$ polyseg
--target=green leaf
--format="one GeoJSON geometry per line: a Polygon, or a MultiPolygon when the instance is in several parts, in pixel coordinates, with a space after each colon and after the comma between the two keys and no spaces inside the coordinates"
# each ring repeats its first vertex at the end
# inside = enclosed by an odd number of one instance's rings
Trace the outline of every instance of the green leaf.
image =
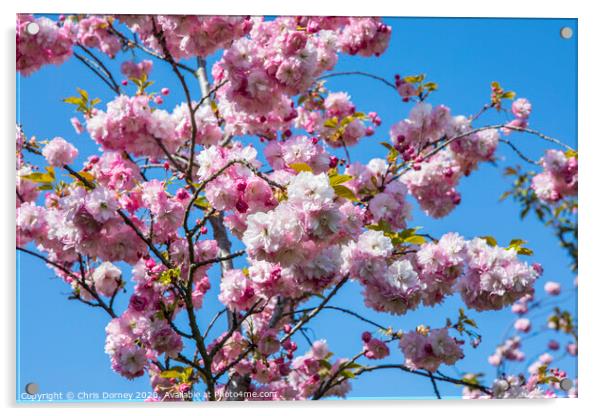
{"type": "Polygon", "coordinates": [[[405,239],[411,236],[415,235],[415,234],[418,230],[422,228],[423,227],[418,226],[418,227],[409,228],[405,229],[399,233],[400,238],[405,239]]]}
{"type": "Polygon", "coordinates": [[[194,205],[200,208],[205,209],[209,208],[210,207],[210,203],[208,201],[205,197],[201,196],[194,201],[194,205]]]}
{"type": "Polygon", "coordinates": [[[530,256],[533,255],[533,251],[532,250],[525,247],[520,247],[517,251],[518,254],[530,256]]]}
{"type": "Polygon", "coordinates": [[[305,163],[299,162],[301,163],[293,163],[288,166],[299,173],[300,172],[313,172],[312,168],[308,165],[305,163]]]}
{"type": "MultiPolygon", "coordinates": [[[[82,171],[78,172],[78,175],[85,179],[85,180],[89,182],[93,182],[95,178],[94,175],[87,171],[82,171]]],[[[78,180],[80,179],[76,176],[74,175],[70,175],[78,180]]]]}
{"type": "Polygon", "coordinates": [[[169,269],[161,273],[158,280],[161,284],[166,285],[168,285],[179,278],[181,272],[180,267],[178,267],[174,269],[169,269]]]}
{"type": "Polygon", "coordinates": [[[409,76],[404,77],[404,81],[408,82],[409,83],[419,83],[423,81],[425,77],[425,75],[423,74],[419,74],[421,75],[409,76]]]}
{"type": "Polygon", "coordinates": [[[82,105],[82,101],[81,97],[75,97],[71,96],[73,97],[68,97],[62,100],[64,102],[70,104],[78,105],[82,105]]]}
{"type": "Polygon", "coordinates": [[[494,247],[498,245],[497,241],[494,237],[490,236],[481,236],[480,238],[484,239],[487,243],[490,246],[494,247]]]}
{"type": "Polygon", "coordinates": [[[334,186],[342,184],[347,182],[353,179],[353,176],[349,175],[346,175],[336,174],[329,177],[330,183],[330,185],[334,187],[334,186]]]}
{"type": "Polygon", "coordinates": [[[434,91],[438,89],[438,84],[433,82],[427,82],[429,83],[425,83],[424,86],[427,90],[432,91],[434,91]]]}
{"type": "Polygon", "coordinates": [[[47,184],[52,183],[54,179],[53,176],[48,173],[35,172],[27,175],[20,176],[21,179],[25,179],[34,182],[38,183],[47,184]]]}
{"type": "Polygon", "coordinates": [[[511,100],[515,98],[516,94],[514,91],[505,91],[501,96],[502,99],[511,99],[511,100]]]}
{"type": "Polygon", "coordinates": [[[355,378],[355,373],[349,370],[344,370],[340,372],[340,375],[348,379],[352,379],[355,378]]]}
{"type": "Polygon", "coordinates": [[[334,117],[329,119],[324,122],[323,126],[327,128],[334,128],[338,127],[338,118],[336,117],[334,117]]]}
{"type": "Polygon", "coordinates": [[[336,195],[343,198],[348,199],[354,202],[359,202],[359,201],[355,195],[352,190],[343,185],[337,185],[333,187],[336,195]]]}
{"type": "Polygon", "coordinates": [[[189,381],[193,373],[193,369],[190,367],[184,368],[180,366],[176,366],[168,370],[165,370],[160,373],[161,378],[174,378],[180,381],[184,382],[189,381]]]}
{"type": "Polygon", "coordinates": [[[77,90],[80,94],[82,98],[85,102],[88,102],[89,98],[89,96],[86,90],[80,89],[82,88],[77,88],[77,90]]]}
{"type": "Polygon", "coordinates": [[[407,243],[412,244],[420,245],[426,243],[426,239],[422,236],[417,235],[413,235],[403,240],[403,242],[407,243]]]}

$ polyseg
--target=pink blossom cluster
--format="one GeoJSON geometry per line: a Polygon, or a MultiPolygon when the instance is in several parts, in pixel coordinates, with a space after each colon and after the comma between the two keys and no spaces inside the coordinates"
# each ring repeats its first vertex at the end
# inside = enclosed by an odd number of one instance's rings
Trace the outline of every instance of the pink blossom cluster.
{"type": "MultiPolygon", "coordinates": [[[[23,146],[28,140],[19,126],[17,126],[16,133],[16,190],[17,194],[16,203],[17,209],[23,203],[30,202],[34,202],[37,198],[40,192],[38,188],[38,184],[26,178],[30,174],[34,173],[33,166],[24,159],[23,154],[23,146]]],[[[29,140],[35,140],[35,137],[29,140]]]]}
{"type": "Polygon", "coordinates": [[[391,28],[376,18],[370,18],[350,17],[349,22],[343,29],[340,37],[341,47],[342,51],[351,55],[372,56],[372,55],[379,56],[387,50],[391,35],[391,28]]]}
{"type": "Polygon", "coordinates": [[[464,136],[473,129],[462,115],[455,118],[455,128],[456,132],[454,137],[463,136],[449,144],[456,160],[460,166],[461,171],[468,176],[476,167],[478,163],[493,160],[493,156],[497,148],[499,139],[499,132],[495,129],[488,129],[464,136]]]}
{"type": "Polygon", "coordinates": [[[519,336],[515,336],[506,340],[505,340],[503,344],[499,345],[496,349],[493,355],[488,358],[489,363],[495,367],[499,367],[505,361],[522,361],[526,358],[524,352],[520,350],[521,344],[521,340],[519,336]]]}
{"type": "Polygon", "coordinates": [[[533,285],[543,269],[538,264],[530,265],[518,259],[516,250],[512,248],[508,249],[497,246],[491,246],[484,239],[476,238],[466,244],[466,271],[459,283],[458,289],[466,305],[477,310],[497,310],[511,304],[522,297],[533,292],[533,285]]]}
{"type": "MultiPolygon", "coordinates": [[[[328,366],[324,366],[324,362],[332,355],[329,350],[325,340],[319,340],[314,342],[309,351],[305,354],[294,359],[291,366],[291,371],[286,380],[297,393],[298,398],[307,398],[312,396],[324,380],[331,375],[336,374],[339,368],[347,360],[339,359],[334,363],[328,366]]],[[[329,389],[324,396],[333,396],[344,397],[351,387],[349,382],[346,380],[341,383],[329,389]]]]}
{"type": "Polygon", "coordinates": [[[139,62],[131,61],[125,61],[121,64],[120,69],[121,73],[127,77],[127,78],[140,79],[145,75],[148,77],[152,71],[153,65],[153,61],[149,60],[143,60],[139,62]]]}
{"type": "Polygon", "coordinates": [[[348,243],[343,250],[343,271],[364,285],[364,297],[366,305],[378,311],[385,311],[396,314],[403,314],[409,309],[414,309],[421,303],[430,306],[440,303],[446,297],[458,291],[468,307],[478,310],[497,310],[531,294],[533,285],[541,270],[537,264],[531,266],[519,260],[515,249],[504,249],[498,246],[492,247],[479,237],[467,242],[456,233],[445,234],[439,241],[422,244],[414,254],[410,254],[398,260],[393,254],[393,247],[389,238],[381,231],[369,230],[360,235],[357,241],[348,243]]]}
{"type": "MultiPolygon", "coordinates": [[[[151,367],[149,363],[164,353],[166,357],[176,358],[184,346],[181,337],[164,317],[164,309],[172,309],[174,314],[181,312],[182,307],[172,293],[166,291],[166,283],[160,278],[167,267],[148,256],[141,256],[132,269],[132,278],[135,283],[134,292],[130,297],[127,310],[107,325],[105,350],[111,357],[113,369],[128,378],[138,377],[151,367]]],[[[208,265],[196,269],[193,278],[192,304],[195,309],[201,308],[204,294],[211,288],[207,275],[208,265]]],[[[186,242],[179,238],[170,248],[169,257],[180,264],[180,280],[187,281],[189,268],[186,242]]],[[[117,273],[113,266],[102,263],[92,274],[98,291],[98,283],[105,284],[108,292],[116,285],[113,281],[117,273]]],[[[215,240],[204,240],[195,244],[195,262],[214,257],[217,253],[217,246],[215,240]]]]}
{"type": "Polygon", "coordinates": [[[105,352],[110,355],[113,370],[130,379],[142,376],[148,367],[149,361],[161,354],[165,354],[170,357],[175,358],[182,349],[183,345],[181,338],[169,325],[166,320],[156,319],[143,312],[139,312],[134,309],[128,309],[125,313],[111,321],[107,326],[106,331],[107,335],[105,347],[105,352]]]}
{"type": "MultiPolygon", "coordinates": [[[[220,129],[217,118],[209,106],[200,106],[194,114],[196,129],[195,144],[200,144],[204,146],[217,145],[223,136],[222,130],[220,129]]],[[[175,137],[177,142],[183,142],[190,139],[192,135],[192,126],[189,108],[184,102],[173,109],[172,118],[175,124],[175,137]]],[[[191,104],[196,107],[196,101],[191,104]]]]}
{"type": "Polygon", "coordinates": [[[114,58],[121,49],[122,45],[119,37],[109,30],[111,24],[109,18],[95,15],[92,15],[77,21],[70,19],[65,22],[65,27],[69,27],[74,34],[74,40],[85,47],[92,48],[96,48],[100,50],[111,58],[114,58]]]}
{"type": "Polygon", "coordinates": [[[477,167],[478,163],[491,160],[498,145],[499,133],[494,129],[481,130],[473,133],[470,120],[463,116],[452,117],[448,108],[443,106],[434,107],[420,101],[411,111],[408,119],[403,120],[392,127],[390,133],[391,141],[405,161],[412,161],[412,170],[403,174],[402,180],[408,187],[409,191],[418,201],[421,207],[428,215],[439,218],[449,214],[461,201],[461,197],[456,188],[462,174],[468,175],[477,167]],[[449,147],[438,152],[432,156],[423,159],[423,155],[428,155],[431,150],[441,145],[442,141],[449,141],[449,147]]]}
{"type": "Polygon", "coordinates": [[[224,16],[160,15],[155,17],[146,15],[119,15],[119,20],[125,23],[146,45],[162,55],[164,51],[156,33],[164,36],[167,48],[171,55],[177,60],[193,57],[206,57],[219,49],[228,47],[232,41],[247,34],[251,28],[252,22],[249,17],[224,16]]]}
{"type": "Polygon", "coordinates": [[[405,357],[405,362],[408,367],[412,369],[422,369],[433,372],[437,371],[442,364],[451,365],[464,357],[462,350],[459,345],[458,341],[449,335],[446,327],[439,329],[430,329],[427,334],[426,331],[412,331],[404,334],[399,342],[399,346],[405,357]]]}
{"type": "MultiPolygon", "coordinates": [[[[279,17],[271,21],[255,20],[250,36],[238,39],[224,53],[223,58],[214,65],[212,73],[216,83],[227,82],[217,93],[219,110],[226,123],[226,131],[236,134],[255,134],[274,139],[278,130],[285,131],[299,114],[290,98],[310,88],[320,74],[333,68],[337,60],[337,52],[358,53],[366,56],[382,53],[388,44],[391,29],[375,18],[303,18],[279,17]]],[[[347,133],[351,142],[368,133],[361,122],[354,122],[347,133]]]]}
{"type": "Polygon", "coordinates": [[[368,203],[368,212],[372,220],[377,223],[383,221],[389,224],[396,229],[401,229],[406,228],[407,220],[411,219],[411,206],[407,199],[408,189],[401,181],[395,181],[387,184],[382,192],[376,194],[368,203]]]}
{"type": "Polygon", "coordinates": [[[563,198],[577,195],[578,189],[578,162],[576,156],[568,156],[560,150],[549,149],[545,154],[541,161],[544,171],[538,174],[532,178],[531,188],[533,189],[536,195],[542,202],[549,203],[553,203],[563,198]]]}
{"type": "Polygon", "coordinates": [[[49,142],[44,148],[42,152],[43,155],[46,159],[49,165],[55,167],[60,167],[72,163],[78,154],[78,150],[71,144],[61,137],[56,137],[49,142]]]}
{"type": "Polygon", "coordinates": [[[362,340],[364,344],[363,351],[366,358],[375,360],[384,358],[390,355],[390,351],[386,343],[379,339],[374,337],[368,332],[364,332],[362,335],[362,340]]]}
{"type": "Polygon", "coordinates": [[[393,126],[390,130],[390,137],[393,145],[398,149],[404,160],[410,160],[417,156],[427,145],[432,144],[440,140],[453,127],[454,121],[448,108],[442,105],[433,108],[432,105],[424,102],[419,102],[411,110],[408,118],[401,121],[393,126]]]}
{"type": "Polygon", "coordinates": [[[343,270],[361,283],[364,289],[363,295],[366,305],[378,311],[385,311],[395,314],[404,314],[409,309],[415,309],[420,302],[422,286],[412,265],[408,260],[397,260],[387,264],[393,252],[393,246],[389,238],[381,231],[370,230],[361,234],[356,242],[352,241],[345,248],[343,252],[343,270]]]}
{"type": "Polygon", "coordinates": [[[407,187],[410,194],[415,198],[424,212],[428,215],[434,218],[440,218],[449,214],[461,201],[461,196],[459,192],[456,188],[462,173],[461,168],[454,157],[450,149],[444,149],[420,164],[420,170],[411,170],[403,174],[401,180],[407,187]]]}
{"type": "Polygon", "coordinates": [[[510,128],[503,128],[502,130],[504,134],[509,135],[513,130],[513,128],[518,128],[520,129],[528,127],[528,120],[530,116],[532,110],[532,106],[529,100],[523,98],[519,98],[512,102],[511,111],[515,118],[505,125],[510,128]]]}
{"type": "Polygon", "coordinates": [[[268,113],[276,108],[282,101],[282,96],[293,96],[309,88],[316,76],[327,69],[331,69],[336,59],[336,45],[317,35],[310,35],[298,30],[293,18],[278,18],[272,21],[255,22],[249,38],[242,38],[235,41],[231,47],[225,50],[223,58],[214,65],[212,72],[217,83],[227,80],[229,85],[217,92],[221,99],[236,103],[237,110],[253,114],[268,113]]]}
{"type": "MultiPolygon", "coordinates": [[[[107,151],[96,157],[96,155],[89,157],[83,170],[91,173],[99,184],[113,190],[120,191],[129,191],[136,187],[137,184],[142,181],[140,169],[133,161],[125,157],[122,152],[115,152],[107,151]]],[[[131,206],[128,210],[132,210],[131,206]]]]}
{"type": "Polygon", "coordinates": [[[265,156],[268,162],[274,169],[279,170],[285,169],[293,164],[300,163],[305,163],[316,173],[321,173],[326,172],[335,165],[338,160],[329,154],[319,142],[316,138],[309,138],[306,136],[295,136],[283,141],[270,141],[264,149],[265,156]]]}
{"type": "Polygon", "coordinates": [[[31,74],[45,65],[51,64],[58,65],[63,63],[72,55],[73,37],[69,27],[64,26],[60,26],[55,22],[45,17],[36,18],[31,15],[17,15],[16,56],[16,67],[18,72],[26,76],[31,74]],[[33,23],[37,24],[39,28],[39,32],[35,34],[31,34],[27,31],[28,25],[33,23]]]}
{"type": "Polygon", "coordinates": [[[87,120],[87,129],[90,136],[106,150],[131,152],[135,155],[142,155],[159,158],[165,155],[156,140],[160,140],[163,145],[170,153],[174,153],[184,142],[184,138],[176,134],[176,120],[168,112],[158,109],[152,109],[150,103],[150,97],[146,95],[137,95],[132,97],[124,95],[120,95],[107,104],[107,111],[97,110],[92,117],[87,120]]]}
{"type": "Polygon", "coordinates": [[[211,146],[198,153],[196,160],[198,166],[197,175],[201,181],[208,181],[205,188],[205,196],[215,209],[233,212],[227,219],[227,223],[236,234],[244,233],[246,220],[250,214],[269,210],[277,205],[272,188],[265,179],[254,174],[253,170],[258,168],[262,165],[257,159],[257,151],[252,145],[244,146],[239,142],[234,142],[231,147],[211,146]]]}
{"type": "Polygon", "coordinates": [[[336,148],[344,146],[348,147],[357,144],[362,137],[374,135],[374,126],[379,126],[382,122],[376,113],[372,112],[367,115],[358,112],[349,95],[345,92],[330,92],[321,103],[308,102],[297,109],[298,115],[295,125],[306,130],[309,134],[315,134],[331,146],[336,148]],[[365,122],[373,124],[367,126],[365,122]]]}
{"type": "MultiPolygon", "coordinates": [[[[258,212],[247,217],[247,227],[242,238],[252,257],[279,263],[284,266],[302,263],[316,256],[337,254],[332,252],[323,253],[335,241],[339,243],[351,237],[350,232],[355,232],[355,227],[349,227],[347,214],[356,211],[352,205],[337,198],[326,174],[315,174],[308,172],[302,172],[289,179],[287,193],[289,198],[274,209],[266,212],[258,212]]],[[[325,258],[323,262],[318,262],[311,268],[303,271],[317,277],[323,273],[330,275],[337,270],[334,258],[329,261],[325,258]]]]}
{"type": "Polygon", "coordinates": [[[464,265],[466,261],[466,242],[458,233],[447,233],[440,238],[438,242],[431,242],[421,245],[415,256],[415,263],[418,271],[422,289],[421,293],[423,304],[431,306],[440,303],[447,296],[451,295],[456,288],[457,280],[464,274],[464,265]]]}

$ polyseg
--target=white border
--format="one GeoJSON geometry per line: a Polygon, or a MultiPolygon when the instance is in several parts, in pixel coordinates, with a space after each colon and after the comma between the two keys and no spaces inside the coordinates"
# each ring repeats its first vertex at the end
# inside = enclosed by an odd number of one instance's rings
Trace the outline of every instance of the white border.
{"type": "MultiPolygon", "coordinates": [[[[305,415],[309,412],[321,414],[336,412],[364,415],[373,409],[380,412],[435,412],[448,415],[461,415],[486,412],[491,415],[528,411],[551,415],[586,414],[597,405],[602,374],[600,354],[600,309],[601,277],[595,272],[601,244],[600,206],[600,161],[602,136],[596,124],[601,121],[600,109],[602,68],[598,41],[602,38],[602,17],[595,7],[595,2],[560,1],[530,2],[523,0],[506,0],[502,2],[459,0],[439,0],[394,2],[390,0],[348,1],[303,0],[295,3],[278,0],[245,1],[241,0],[204,1],[182,0],[167,2],[132,1],[126,4],[123,0],[83,1],[65,0],[10,0],[2,2],[2,77],[4,98],[0,103],[0,110],[5,128],[1,154],[3,158],[1,183],[3,234],[0,251],[4,272],[0,278],[2,282],[2,355],[0,393],[7,414],[71,415],[81,415],[83,405],[68,405],[50,407],[16,406],[14,354],[15,350],[14,215],[14,171],[13,167],[15,104],[14,29],[15,13],[20,12],[142,13],[272,15],[338,15],[496,17],[575,17],[579,19],[579,146],[581,175],[580,210],[581,239],[579,308],[580,320],[579,400],[515,401],[490,403],[413,401],[390,402],[357,401],[317,403],[288,403],[202,404],[190,409],[176,404],[174,411],[216,414],[278,414],[305,415]]],[[[161,415],[171,411],[161,405],[127,407],[128,414],[161,415]]],[[[108,404],[85,410],[88,415],[104,415],[113,409],[126,409],[122,405],[108,404]]]]}

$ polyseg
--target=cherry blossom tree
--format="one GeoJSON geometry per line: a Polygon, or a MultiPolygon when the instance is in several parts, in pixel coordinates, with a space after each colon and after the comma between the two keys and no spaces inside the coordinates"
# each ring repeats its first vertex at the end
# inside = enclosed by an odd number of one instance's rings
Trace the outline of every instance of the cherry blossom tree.
{"type": "MultiPolygon", "coordinates": [[[[66,138],[35,139],[35,126],[17,126],[17,250],[44,261],[71,289],[70,298],[108,313],[105,348],[114,371],[127,378],[148,377],[158,400],[192,400],[192,392],[203,392],[207,400],[252,399],[295,400],[346,396],[362,373],[394,369],[431,380],[435,396],[440,397],[438,382],[463,386],[465,398],[550,397],[564,394],[559,383],[568,376],[544,352],[525,374],[505,374],[504,364],[522,360],[521,335],[534,335],[536,320],[528,314],[554,302],[563,290],[557,282],[547,282],[544,294],[534,294],[533,285],[544,274],[542,265],[528,261],[531,251],[520,238],[501,245],[483,229],[483,236],[464,237],[453,231],[435,237],[412,221],[412,198],[429,217],[444,218],[462,202],[458,182],[495,158],[499,144],[508,145],[534,172],[511,166],[504,172],[515,179],[508,195],[552,229],[577,266],[577,150],[529,126],[531,103],[493,81],[489,102],[477,104],[475,115],[454,115],[448,107],[428,103],[438,86],[421,74],[386,78],[360,71],[335,72],[341,53],[376,59],[388,48],[392,29],[378,18],[326,17],[280,17],[273,19],[215,16],[63,16],[58,20],[19,14],[17,24],[17,71],[25,77],[46,65],[77,59],[115,94],[111,102],[102,103],[83,88],[64,101],[80,114],[71,120],[76,134],[86,135],[99,146],[99,153],[89,155],[82,167],[73,163],[81,151],[66,138]],[[333,76],[364,80],[394,91],[399,106],[408,106],[410,116],[389,127],[390,140],[382,143],[382,158],[350,163],[355,145],[373,135],[382,122],[377,113],[357,108],[346,91],[329,91],[327,80],[333,76]],[[497,379],[484,381],[476,372],[453,378],[440,369],[463,360],[465,348],[477,348],[481,337],[469,311],[496,311],[510,307],[518,316],[487,363],[499,368],[497,379]],[[313,319],[328,309],[366,324],[365,332],[352,335],[364,345],[353,357],[337,357],[324,339],[303,348],[297,342],[313,319]],[[386,317],[437,305],[458,294],[466,307],[442,327],[392,328],[386,317]],[[170,89],[156,87],[151,73],[155,64],[168,65],[180,85],[186,100],[169,111],[161,107],[170,89]],[[361,285],[364,305],[381,313],[380,323],[332,303],[343,285],[361,285]],[[539,161],[530,160],[520,149],[520,141],[530,135],[551,145],[539,161]],[[211,318],[204,310],[204,298],[211,286],[218,286],[223,309],[211,318]],[[512,114],[512,120],[489,125],[479,124],[485,111],[512,114]],[[106,66],[106,59],[120,59],[123,81],[106,66]],[[117,296],[130,296],[126,310],[114,308],[117,296]],[[130,50],[149,56],[149,60],[127,60],[130,50]],[[227,320],[227,331],[216,334],[216,322],[227,320]],[[232,259],[245,257],[247,267],[235,268],[232,259]],[[205,60],[214,53],[219,57],[210,69],[205,60]],[[219,269],[220,280],[209,279],[209,270],[219,269]],[[260,138],[260,146],[245,143],[248,137],[260,138]],[[194,97],[192,83],[198,83],[202,95],[194,97]],[[334,149],[342,149],[346,158],[335,157],[334,149]],[[387,356],[396,364],[378,364],[387,356]],[[28,29],[34,23],[40,30],[35,35],[28,29]],[[45,161],[45,166],[36,166],[31,158],[45,161]],[[233,241],[245,248],[234,252],[233,241]],[[126,283],[134,290],[125,295],[126,283]]],[[[557,308],[546,319],[547,331],[560,331],[575,337],[566,354],[577,355],[577,325],[571,313],[557,308]]],[[[554,351],[561,347],[555,340],[545,347],[554,351]]],[[[576,396],[576,384],[568,394],[576,396]]]]}

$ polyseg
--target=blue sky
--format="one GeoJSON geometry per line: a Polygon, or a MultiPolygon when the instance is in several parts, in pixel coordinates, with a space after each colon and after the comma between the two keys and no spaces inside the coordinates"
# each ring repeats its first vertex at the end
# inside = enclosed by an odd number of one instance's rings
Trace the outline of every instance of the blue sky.
{"type": "MultiPolygon", "coordinates": [[[[393,27],[390,47],[381,58],[341,57],[335,71],[365,71],[391,79],[397,73],[404,75],[426,73],[428,79],[438,83],[440,88],[428,100],[434,104],[446,104],[455,115],[476,113],[489,100],[489,83],[495,80],[533,103],[531,126],[572,145],[577,146],[577,22],[573,19],[492,19],[386,18],[386,22],[393,27]],[[575,35],[571,40],[562,39],[558,33],[563,26],[572,27],[575,35]]],[[[18,253],[18,340],[17,393],[29,382],[39,383],[41,392],[142,392],[151,390],[146,376],[130,382],[111,371],[108,355],[104,353],[105,327],[109,319],[104,312],[67,299],[69,288],[38,260],[18,253]]],[[[511,184],[501,173],[501,168],[521,162],[511,150],[500,145],[498,167],[488,164],[461,181],[462,204],[440,221],[428,218],[415,207],[411,226],[423,226],[425,231],[436,237],[451,230],[466,236],[494,235],[501,244],[520,236],[536,254],[529,260],[540,262],[546,271],[535,288],[539,293],[548,279],[560,282],[567,291],[571,288],[574,275],[569,268],[569,259],[559,246],[551,231],[531,216],[521,221],[518,206],[511,201],[499,202],[499,197],[511,184]]],[[[48,66],[28,77],[17,77],[17,117],[26,134],[43,139],[61,136],[73,141],[80,150],[79,163],[98,148],[86,135],[76,136],[68,120],[74,115],[73,106],[61,103],[61,99],[74,94],[77,86],[86,89],[92,96],[102,98],[101,107],[111,100],[111,91],[77,60],[72,59],[60,67],[48,66]]],[[[332,91],[348,91],[359,111],[376,111],[384,121],[375,136],[350,149],[353,161],[368,162],[372,157],[384,157],[384,148],[377,143],[387,139],[390,126],[406,116],[412,106],[402,103],[394,91],[374,80],[352,77],[330,78],[326,86],[332,91]]],[[[363,306],[359,285],[352,283],[343,288],[333,301],[333,305],[351,308],[380,323],[409,331],[420,323],[438,327],[444,325],[446,317],[455,318],[461,303],[455,296],[436,308],[422,308],[400,317],[379,314],[363,306]]],[[[455,377],[465,371],[485,373],[488,381],[496,372],[486,361],[512,321],[513,315],[508,310],[500,312],[469,313],[478,323],[483,340],[479,349],[465,348],[466,358],[453,368],[441,368],[444,373],[455,377]]],[[[429,380],[391,370],[366,374],[354,381],[350,398],[380,397],[393,398],[434,397],[429,380]]],[[[310,323],[310,337],[327,338],[331,349],[339,357],[352,356],[361,349],[360,333],[370,329],[363,323],[330,310],[310,323]]],[[[156,81],[156,88],[169,87],[173,93],[165,99],[164,109],[171,109],[185,98],[167,63],[156,62],[150,78],[156,81]]],[[[510,139],[533,159],[538,159],[547,147],[546,143],[532,136],[514,135],[510,139]]],[[[219,286],[217,268],[210,273],[213,287],[206,297],[206,307],[199,315],[204,326],[220,306],[216,298],[219,286]]],[[[549,334],[525,342],[523,349],[529,359],[543,353],[549,334]]],[[[438,383],[445,397],[459,397],[459,387],[438,383]]],[[[559,364],[572,375],[576,375],[576,359],[564,358],[559,364]]],[[[493,111],[481,118],[480,125],[505,120],[493,111]]],[[[383,362],[401,362],[402,354],[393,346],[391,357],[383,362]]],[[[123,311],[128,301],[123,294],[116,302],[116,311],[123,311]]],[[[576,296],[562,305],[576,314],[576,296]]],[[[509,372],[525,370],[526,362],[508,368],[509,372]]],[[[190,78],[193,95],[199,96],[198,85],[190,78]]],[[[117,64],[107,59],[115,75],[119,73],[117,64]]],[[[301,352],[307,348],[305,340],[297,338],[301,352]]],[[[149,59],[138,50],[137,59],[149,59]]],[[[245,260],[237,260],[236,264],[243,268],[245,260]]]]}

